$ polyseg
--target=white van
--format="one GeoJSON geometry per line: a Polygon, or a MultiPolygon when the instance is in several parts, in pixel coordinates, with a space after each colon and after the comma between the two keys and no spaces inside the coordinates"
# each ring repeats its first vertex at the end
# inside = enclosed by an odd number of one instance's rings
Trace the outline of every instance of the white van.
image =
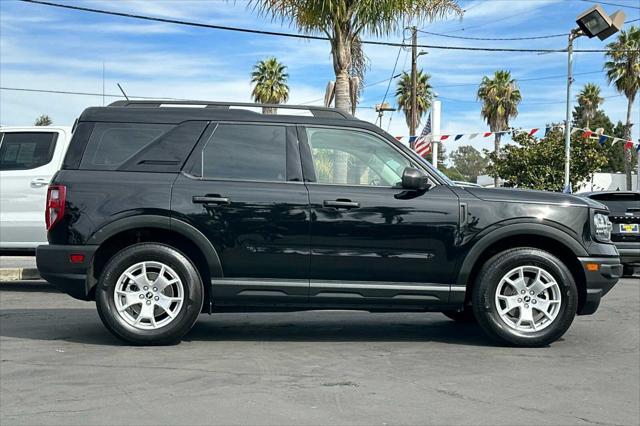
{"type": "Polygon", "coordinates": [[[33,251],[39,245],[47,243],[45,223],[45,208],[47,188],[52,177],[60,168],[71,138],[71,128],[54,126],[0,127],[0,251],[33,251]]]}

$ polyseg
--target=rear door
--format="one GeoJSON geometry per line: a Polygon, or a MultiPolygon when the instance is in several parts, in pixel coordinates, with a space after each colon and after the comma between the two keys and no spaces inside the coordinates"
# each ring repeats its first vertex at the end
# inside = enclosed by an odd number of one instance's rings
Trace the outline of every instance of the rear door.
{"type": "Polygon", "coordinates": [[[220,258],[224,276],[212,279],[214,305],[307,304],[308,295],[309,237],[309,202],[307,189],[303,183],[295,127],[282,125],[239,123],[217,123],[211,125],[192,154],[183,172],[175,182],[172,195],[172,210],[175,218],[188,222],[202,232],[213,244],[220,258]]]}
{"type": "Polygon", "coordinates": [[[66,135],[53,131],[7,131],[0,133],[0,248],[33,249],[38,245],[47,243],[44,215],[47,187],[52,177],[59,168],[64,149],[58,149],[64,147],[66,135]]]}

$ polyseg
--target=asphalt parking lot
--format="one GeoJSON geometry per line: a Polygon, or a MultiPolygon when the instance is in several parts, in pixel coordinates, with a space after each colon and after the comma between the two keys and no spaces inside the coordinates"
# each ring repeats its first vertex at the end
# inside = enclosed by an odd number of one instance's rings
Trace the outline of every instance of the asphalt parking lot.
{"type": "Polygon", "coordinates": [[[35,424],[84,425],[113,424],[262,424],[267,425],[368,424],[597,424],[640,424],[640,279],[624,279],[609,293],[596,316],[578,317],[567,334],[552,346],[535,350],[495,347],[476,326],[459,325],[439,314],[372,314],[356,312],[318,312],[275,314],[222,314],[203,316],[181,344],[169,347],[127,347],[104,330],[92,303],[77,301],[57,292],[44,283],[0,283],[0,422],[3,426],[35,424]]]}

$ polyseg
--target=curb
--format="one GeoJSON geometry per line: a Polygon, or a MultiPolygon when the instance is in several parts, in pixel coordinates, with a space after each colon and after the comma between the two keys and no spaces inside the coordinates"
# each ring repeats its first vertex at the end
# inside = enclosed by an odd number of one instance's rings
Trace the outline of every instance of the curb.
{"type": "Polygon", "coordinates": [[[0,281],[10,281],[33,280],[40,280],[41,278],[36,268],[0,268],[0,281]]]}

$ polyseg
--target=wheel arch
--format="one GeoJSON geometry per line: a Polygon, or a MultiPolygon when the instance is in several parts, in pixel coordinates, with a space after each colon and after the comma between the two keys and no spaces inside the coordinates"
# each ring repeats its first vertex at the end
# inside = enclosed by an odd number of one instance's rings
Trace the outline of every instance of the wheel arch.
{"type": "Polygon", "coordinates": [[[578,257],[588,255],[586,249],[575,239],[565,232],[545,224],[512,224],[488,233],[474,244],[462,263],[456,282],[456,286],[465,288],[464,299],[456,301],[465,304],[470,303],[471,290],[478,273],[484,263],[496,254],[509,248],[520,247],[530,247],[540,249],[549,252],[563,261],[572,274],[578,288],[579,297],[578,312],[580,312],[586,300],[586,277],[578,257]]]}
{"type": "Polygon", "coordinates": [[[95,290],[95,285],[102,270],[110,258],[121,249],[129,245],[141,242],[154,242],[172,246],[181,251],[194,262],[203,281],[205,293],[205,297],[209,297],[209,284],[211,277],[223,277],[223,272],[221,262],[216,250],[209,240],[198,229],[183,221],[168,217],[152,215],[142,215],[118,220],[105,226],[95,233],[88,239],[87,244],[99,246],[95,253],[91,263],[90,272],[87,277],[92,294],[95,290]]]}

